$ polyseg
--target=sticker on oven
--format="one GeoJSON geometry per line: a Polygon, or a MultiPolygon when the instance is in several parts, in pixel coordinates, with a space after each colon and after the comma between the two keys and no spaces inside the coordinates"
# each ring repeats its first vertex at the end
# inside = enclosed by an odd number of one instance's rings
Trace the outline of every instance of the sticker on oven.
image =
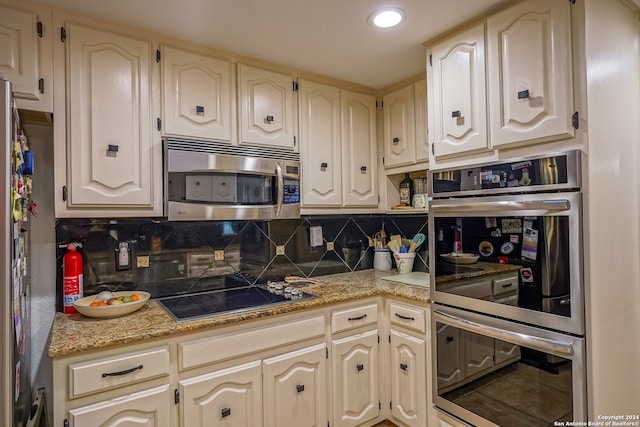
{"type": "Polygon", "coordinates": [[[513,243],[509,242],[506,242],[502,244],[500,248],[500,252],[504,255],[508,255],[509,254],[513,251],[515,247],[513,243]]]}
{"type": "Polygon", "coordinates": [[[514,244],[520,243],[519,242],[519,235],[513,235],[513,234],[509,236],[509,241],[514,244]]]}
{"type": "Polygon", "coordinates": [[[520,271],[520,275],[523,283],[531,283],[534,281],[533,277],[533,273],[531,268],[522,268],[520,271]]]}
{"type": "Polygon", "coordinates": [[[487,229],[490,228],[496,228],[497,226],[497,219],[494,217],[485,217],[485,225],[487,229]]]}
{"type": "Polygon", "coordinates": [[[479,253],[483,256],[487,257],[493,254],[493,246],[490,242],[486,241],[484,241],[480,243],[479,248],[479,253]]]}
{"type": "Polygon", "coordinates": [[[533,164],[529,161],[524,161],[522,162],[514,163],[511,165],[511,169],[513,170],[517,170],[522,169],[526,167],[531,167],[532,165],[533,164]]]}
{"type": "Polygon", "coordinates": [[[522,220],[520,219],[502,219],[501,224],[502,222],[502,232],[506,234],[511,233],[522,233],[522,220]]]}

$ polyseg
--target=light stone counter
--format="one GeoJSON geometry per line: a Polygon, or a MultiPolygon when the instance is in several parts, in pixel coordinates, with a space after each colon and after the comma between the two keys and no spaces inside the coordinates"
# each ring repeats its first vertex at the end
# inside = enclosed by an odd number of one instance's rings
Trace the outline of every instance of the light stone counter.
{"type": "Polygon", "coordinates": [[[314,277],[322,282],[302,288],[306,292],[314,295],[318,298],[237,313],[222,315],[216,315],[206,318],[181,322],[176,322],[155,300],[151,300],[136,312],[122,317],[111,319],[98,319],[86,317],[78,313],[69,315],[57,312],[51,333],[48,355],[53,358],[73,353],[131,343],[188,332],[210,329],[249,320],[327,306],[373,296],[390,295],[406,298],[418,303],[430,304],[430,293],[428,287],[408,285],[383,280],[382,277],[393,275],[395,271],[384,271],[365,270],[361,271],[314,277]]]}

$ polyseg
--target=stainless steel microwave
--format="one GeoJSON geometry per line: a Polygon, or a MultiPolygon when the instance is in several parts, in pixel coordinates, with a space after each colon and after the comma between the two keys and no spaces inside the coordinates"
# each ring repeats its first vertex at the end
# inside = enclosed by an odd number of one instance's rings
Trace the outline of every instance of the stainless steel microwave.
{"type": "Polygon", "coordinates": [[[212,152],[183,149],[172,149],[169,145],[165,150],[165,211],[169,221],[214,220],[229,220],[260,219],[264,220],[294,218],[300,218],[300,161],[223,154],[212,152]]]}

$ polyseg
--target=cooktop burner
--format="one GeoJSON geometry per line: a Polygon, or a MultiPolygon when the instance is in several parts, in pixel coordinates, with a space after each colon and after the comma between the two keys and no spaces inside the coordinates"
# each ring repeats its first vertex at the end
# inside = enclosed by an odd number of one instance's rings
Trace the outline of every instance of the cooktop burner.
{"type": "Polygon", "coordinates": [[[226,314],[282,304],[316,298],[315,296],[298,290],[283,289],[282,285],[273,285],[268,286],[262,285],[255,285],[201,292],[158,298],[156,299],[169,313],[176,321],[182,321],[208,317],[213,315],[226,314]]]}

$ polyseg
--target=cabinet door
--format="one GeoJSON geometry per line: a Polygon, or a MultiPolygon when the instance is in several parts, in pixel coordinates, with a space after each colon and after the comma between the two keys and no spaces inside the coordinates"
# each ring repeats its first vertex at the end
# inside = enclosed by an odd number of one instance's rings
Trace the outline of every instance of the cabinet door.
{"type": "Polygon", "coordinates": [[[326,348],[324,343],[275,357],[263,360],[264,388],[263,394],[264,412],[264,427],[300,427],[323,426],[327,424],[328,416],[326,402],[327,398],[326,377],[326,348]]]}
{"type": "Polygon", "coordinates": [[[292,149],[296,148],[294,139],[296,127],[294,110],[296,106],[294,102],[293,81],[292,77],[288,75],[260,69],[245,65],[239,63],[238,71],[240,122],[240,143],[259,144],[281,148],[292,149]]]}
{"type": "Polygon", "coordinates": [[[188,379],[179,382],[181,401],[180,415],[182,427],[260,427],[262,423],[262,404],[261,395],[262,389],[261,378],[261,361],[253,362],[188,379]]]}
{"type": "Polygon", "coordinates": [[[163,47],[162,66],[164,122],[163,129],[166,134],[224,141],[228,142],[231,138],[231,97],[231,76],[230,72],[231,66],[229,62],[165,46],[163,47]]]}
{"type": "Polygon", "coordinates": [[[168,384],[155,388],[112,399],[75,409],[69,411],[70,427],[115,427],[124,425],[146,427],[170,427],[171,423],[170,407],[172,402],[168,384]]]}
{"type": "Polygon", "coordinates": [[[437,349],[437,373],[438,390],[454,384],[464,379],[464,373],[462,369],[460,330],[448,325],[440,325],[441,327],[436,331],[437,349]]]}
{"type": "Polygon", "coordinates": [[[3,5],[0,9],[0,75],[11,81],[13,90],[16,97],[36,100],[42,95],[38,87],[39,73],[38,50],[38,34],[37,30],[38,16],[34,13],[13,9],[3,5]]]}
{"type": "Polygon", "coordinates": [[[342,90],[342,139],[344,206],[378,206],[377,175],[376,114],[376,100],[373,96],[342,90]]]}
{"type": "Polygon", "coordinates": [[[436,158],[465,153],[488,150],[485,71],[484,24],[480,24],[462,33],[456,35],[434,46],[431,55],[433,88],[429,88],[429,93],[433,95],[434,123],[430,126],[434,133],[434,157],[436,158]]]}
{"type": "Polygon", "coordinates": [[[488,38],[489,103],[491,115],[491,142],[494,147],[521,142],[544,141],[569,137],[574,135],[571,119],[573,111],[573,90],[571,60],[571,32],[570,3],[552,0],[528,0],[491,17],[487,20],[488,38]]]}
{"type": "Polygon", "coordinates": [[[384,144],[385,156],[384,161],[385,167],[389,167],[407,164],[415,163],[415,134],[414,111],[413,84],[388,94],[383,97],[384,132],[384,144]]]}
{"type": "Polygon", "coordinates": [[[415,138],[416,144],[416,159],[418,162],[423,161],[427,161],[429,157],[428,123],[427,114],[427,84],[426,79],[421,80],[421,81],[414,83],[414,102],[415,130],[416,134],[415,138]]]}
{"type": "Polygon", "coordinates": [[[334,420],[333,425],[346,427],[360,425],[377,417],[379,413],[378,358],[378,331],[374,330],[332,341],[332,381],[333,389],[332,396],[334,420]]]}
{"type": "Polygon", "coordinates": [[[494,362],[496,366],[504,362],[511,361],[517,361],[520,357],[520,346],[507,342],[499,340],[494,340],[494,362]]]}
{"type": "Polygon", "coordinates": [[[494,339],[489,337],[465,331],[461,331],[461,338],[464,344],[464,351],[463,366],[465,377],[469,377],[494,367],[494,339]]]}
{"type": "Polygon", "coordinates": [[[330,86],[303,80],[300,84],[300,138],[302,162],[304,166],[302,170],[302,206],[340,206],[342,202],[342,176],[343,170],[341,161],[340,118],[340,89],[330,86]]]}
{"type": "Polygon", "coordinates": [[[73,24],[69,24],[67,29],[68,81],[68,134],[67,157],[68,199],[66,204],[70,207],[153,207],[153,185],[162,185],[160,158],[155,154],[150,115],[151,101],[150,74],[151,42],[73,24]]]}
{"type": "Polygon", "coordinates": [[[391,347],[390,369],[391,375],[391,396],[392,408],[391,412],[394,418],[401,421],[408,426],[412,427],[425,426],[427,418],[426,410],[427,406],[426,373],[425,369],[426,357],[425,353],[426,349],[425,340],[408,335],[391,329],[390,333],[391,347]]]}

